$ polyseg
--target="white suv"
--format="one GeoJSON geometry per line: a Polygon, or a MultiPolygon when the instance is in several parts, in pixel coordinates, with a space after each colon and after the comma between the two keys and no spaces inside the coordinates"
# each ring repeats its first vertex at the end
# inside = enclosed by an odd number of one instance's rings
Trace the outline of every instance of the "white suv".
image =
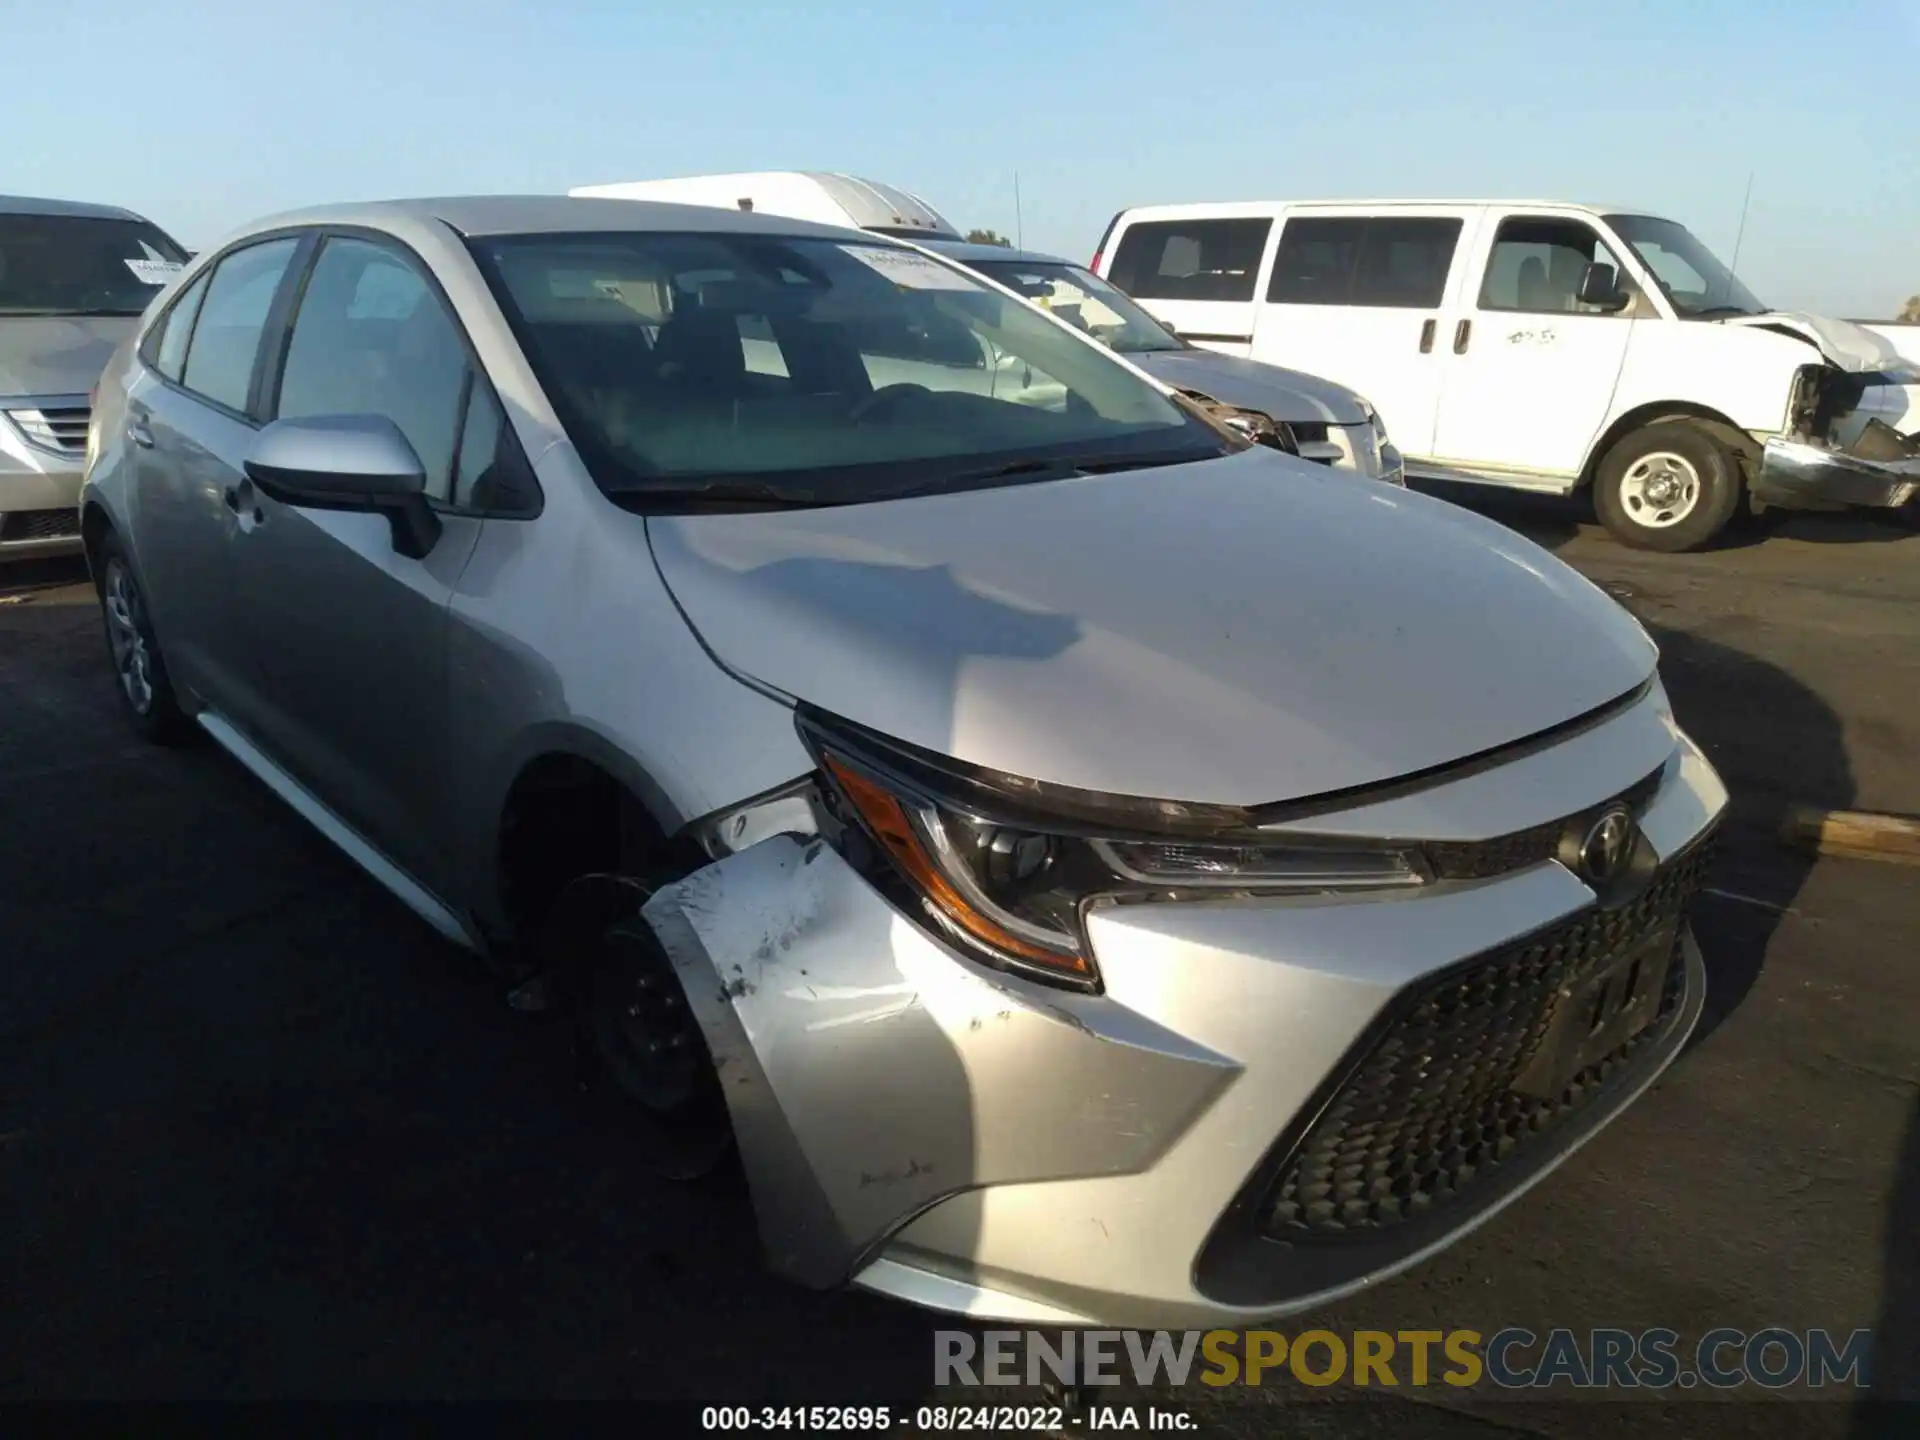
{"type": "Polygon", "coordinates": [[[1904,507],[1920,485],[1920,366],[1880,335],[1844,321],[1771,311],[1680,223],[1627,210],[1554,202],[1398,202],[1175,204],[1124,211],[1111,222],[1092,267],[1198,344],[1327,377],[1366,393],[1389,418],[1410,476],[1474,481],[1560,494],[1592,482],[1599,516],[1626,543],[1654,550],[1689,550],[1708,543],[1740,508],[1904,507]]]}

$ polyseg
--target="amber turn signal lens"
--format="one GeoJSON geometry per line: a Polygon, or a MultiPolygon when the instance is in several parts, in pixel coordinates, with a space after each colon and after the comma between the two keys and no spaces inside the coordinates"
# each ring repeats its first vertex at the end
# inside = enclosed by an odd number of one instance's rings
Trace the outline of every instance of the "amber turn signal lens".
{"type": "Polygon", "coordinates": [[[1040,947],[1013,935],[978,910],[951,883],[932,859],[901,803],[890,791],[829,753],[822,757],[842,795],[855,807],[867,827],[911,883],[951,921],[985,945],[1009,955],[1082,977],[1091,976],[1092,969],[1083,957],[1040,947]]]}

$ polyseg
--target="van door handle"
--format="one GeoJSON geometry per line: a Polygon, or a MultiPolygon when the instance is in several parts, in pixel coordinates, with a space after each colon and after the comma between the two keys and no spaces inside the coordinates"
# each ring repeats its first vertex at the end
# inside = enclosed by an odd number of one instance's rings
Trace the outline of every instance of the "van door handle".
{"type": "Polygon", "coordinates": [[[1423,354],[1431,353],[1436,333],[1436,321],[1432,318],[1428,318],[1423,324],[1420,335],[1419,352],[1423,354]]]}
{"type": "Polygon", "coordinates": [[[144,448],[153,448],[156,442],[144,416],[129,419],[126,433],[128,439],[138,446],[144,448]]]}
{"type": "Polygon", "coordinates": [[[1453,344],[1453,353],[1458,354],[1464,354],[1468,347],[1471,330],[1471,320],[1461,318],[1456,327],[1453,344]]]}

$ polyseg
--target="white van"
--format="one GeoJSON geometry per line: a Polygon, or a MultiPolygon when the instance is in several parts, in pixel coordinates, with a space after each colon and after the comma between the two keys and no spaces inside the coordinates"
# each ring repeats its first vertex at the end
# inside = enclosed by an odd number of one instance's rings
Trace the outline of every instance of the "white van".
{"type": "Polygon", "coordinates": [[[856,229],[916,241],[934,238],[957,240],[964,238],[956,228],[922,199],[906,191],[853,176],[831,172],[779,171],[706,175],[644,181],[615,182],[576,187],[567,192],[572,196],[643,200],[752,211],[856,229]]]}
{"type": "Polygon", "coordinates": [[[1622,541],[1647,549],[1677,551],[1704,546],[1740,508],[1903,507],[1920,488],[1920,365],[1885,336],[1843,321],[1770,311],[1683,225],[1628,209],[1557,202],[1387,202],[1175,204],[1126,210],[1111,221],[1092,266],[1188,339],[1225,353],[1310,371],[1366,393],[1386,418],[1413,477],[1467,480],[1560,494],[1592,482],[1599,516],[1622,541]]]}

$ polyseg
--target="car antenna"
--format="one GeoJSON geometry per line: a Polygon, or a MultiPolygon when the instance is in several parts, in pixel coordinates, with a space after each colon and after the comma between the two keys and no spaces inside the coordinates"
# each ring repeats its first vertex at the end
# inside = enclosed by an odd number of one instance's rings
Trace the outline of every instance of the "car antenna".
{"type": "Polygon", "coordinates": [[[1023,227],[1019,177],[1017,169],[1013,175],[1016,212],[1016,248],[1024,250],[1023,227]]]}
{"type": "MultiPolygon", "coordinates": [[[[1736,240],[1729,269],[1730,280],[1737,280],[1737,268],[1747,220],[1754,180],[1754,172],[1750,171],[1736,235],[1736,240]]],[[[1731,304],[1731,292],[1722,299],[1731,304]]]]}

